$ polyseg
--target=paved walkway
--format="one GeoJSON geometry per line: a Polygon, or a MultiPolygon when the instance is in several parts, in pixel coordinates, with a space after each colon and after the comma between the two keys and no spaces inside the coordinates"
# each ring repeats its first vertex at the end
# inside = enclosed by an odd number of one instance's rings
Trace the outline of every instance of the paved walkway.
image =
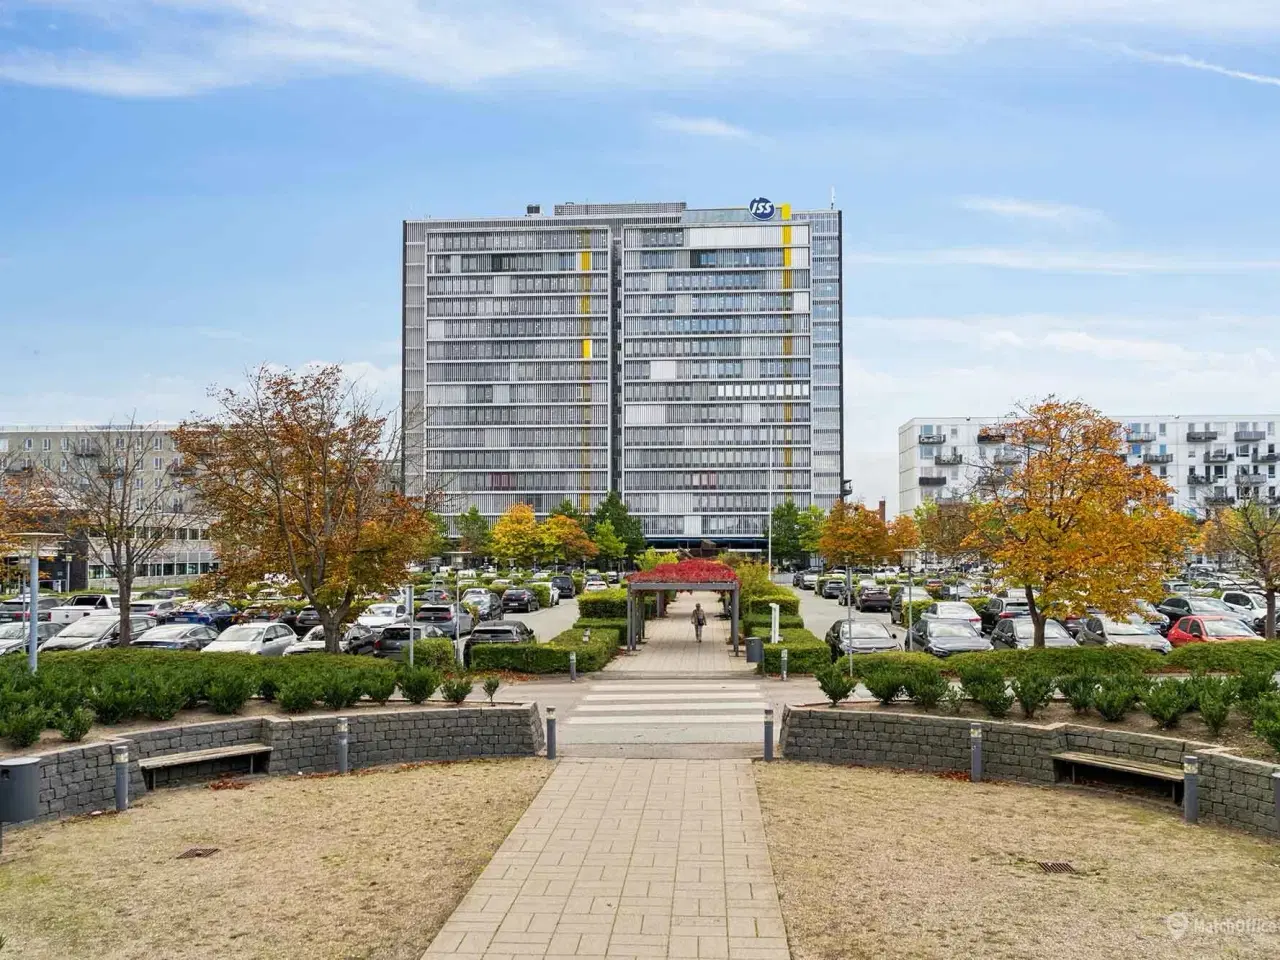
{"type": "Polygon", "coordinates": [[[430,947],[423,960],[513,960],[519,958],[624,960],[628,958],[715,958],[719,960],[790,960],[750,763],[742,760],[563,760],[430,947]]]}
{"type": "Polygon", "coordinates": [[[646,677],[677,676],[686,678],[748,676],[754,674],[754,665],[746,662],[744,639],[739,641],[739,657],[732,656],[730,621],[719,619],[720,609],[717,593],[699,592],[691,594],[678,593],[676,601],[667,605],[666,617],[647,621],[646,638],[636,654],[621,653],[603,669],[601,676],[642,674],[646,677]],[[701,603],[707,617],[702,643],[696,642],[691,616],[696,603],[701,603]]]}

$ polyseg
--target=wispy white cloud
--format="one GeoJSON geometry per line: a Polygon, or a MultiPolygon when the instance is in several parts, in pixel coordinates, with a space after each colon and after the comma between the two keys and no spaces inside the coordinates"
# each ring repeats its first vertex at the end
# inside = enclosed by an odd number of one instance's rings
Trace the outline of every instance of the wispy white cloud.
{"type": "Polygon", "coordinates": [[[1088,223],[1104,222],[1106,218],[1102,211],[1073,205],[1037,202],[1011,198],[979,196],[960,197],[957,202],[960,207],[969,211],[990,214],[1011,219],[1029,220],[1050,223],[1062,226],[1073,226],[1088,223]]]}
{"type": "Polygon", "coordinates": [[[665,114],[654,117],[654,123],[658,128],[670,132],[695,136],[725,139],[748,139],[752,134],[744,128],[714,117],[689,117],[665,114]]]}
{"type": "Polygon", "coordinates": [[[202,337],[210,340],[248,344],[255,343],[254,339],[239,331],[227,328],[202,327],[195,327],[193,332],[202,337]]]}
{"type": "Polygon", "coordinates": [[[478,5],[471,0],[57,0],[7,0],[10,16],[32,10],[68,25],[20,47],[0,41],[0,79],[122,96],[178,96],[224,87],[334,73],[383,73],[441,86],[463,86],[532,74],[594,78],[618,84],[684,81],[689,74],[733,74],[824,65],[856,71],[883,53],[931,54],[1002,39],[1064,35],[1084,29],[1123,30],[1158,23],[1168,34],[1258,41],[1280,37],[1280,5],[1253,0],[987,0],[859,0],[705,0],[677,5],[670,0],[547,0],[533,5],[500,0],[478,5]]]}
{"type": "Polygon", "coordinates": [[[1023,248],[966,247],[896,252],[845,250],[844,263],[856,265],[923,266],[961,266],[1073,274],[1183,274],[1188,275],[1280,271],[1280,256],[1242,259],[1230,259],[1141,252],[1072,251],[1023,248]]]}
{"type": "Polygon", "coordinates": [[[1129,57],[1146,62],[1185,67],[1257,84],[1280,87],[1280,76],[1255,73],[1231,68],[1209,62],[1184,54],[1164,54],[1136,48],[1123,44],[1116,44],[1111,47],[1129,57]]]}

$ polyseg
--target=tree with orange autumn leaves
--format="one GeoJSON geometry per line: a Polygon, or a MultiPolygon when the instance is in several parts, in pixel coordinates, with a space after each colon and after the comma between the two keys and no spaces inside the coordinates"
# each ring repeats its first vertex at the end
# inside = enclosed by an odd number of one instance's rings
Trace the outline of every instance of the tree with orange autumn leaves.
{"type": "Polygon", "coordinates": [[[1280,510],[1273,506],[1255,501],[1247,501],[1237,507],[1216,511],[1201,528],[1201,549],[1208,554],[1235,559],[1258,580],[1267,605],[1264,629],[1265,638],[1274,639],[1276,632],[1276,596],[1280,586],[1280,510]]]}
{"type": "Polygon", "coordinates": [[[824,521],[818,543],[818,551],[830,566],[868,565],[891,556],[890,532],[877,512],[866,508],[860,503],[849,504],[837,499],[824,521]]]}
{"type": "Polygon", "coordinates": [[[1144,468],[1127,465],[1120,425],[1079,401],[1063,402],[1051,397],[1016,414],[1003,427],[1007,447],[1020,451],[1023,462],[1007,474],[994,468],[978,481],[983,498],[971,508],[973,528],[963,545],[988,557],[1001,578],[1025,592],[1034,626],[1034,646],[1043,647],[1046,620],[1070,613],[1082,613],[1085,604],[1117,617],[1133,612],[1136,599],[1159,595],[1161,577],[1182,563],[1195,533],[1191,520],[1168,506],[1169,485],[1144,468]]]}
{"type": "Polygon", "coordinates": [[[431,498],[409,498],[395,488],[393,462],[398,449],[398,435],[370,397],[346,381],[339,367],[332,365],[298,372],[263,367],[251,373],[244,389],[211,391],[218,413],[184,422],[173,436],[185,467],[191,468],[188,486],[209,519],[210,536],[217,546],[221,568],[205,584],[220,589],[241,589],[272,570],[292,576],[320,617],[328,652],[338,652],[342,629],[362,596],[402,581],[407,564],[421,554],[423,544],[439,537],[431,498]]]}

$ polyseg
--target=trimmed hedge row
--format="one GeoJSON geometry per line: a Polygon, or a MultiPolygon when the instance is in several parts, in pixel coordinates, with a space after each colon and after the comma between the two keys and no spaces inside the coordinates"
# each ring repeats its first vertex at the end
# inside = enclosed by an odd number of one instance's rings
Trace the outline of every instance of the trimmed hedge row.
{"type": "Polygon", "coordinates": [[[569,653],[577,653],[577,671],[590,672],[601,669],[616,654],[619,644],[619,631],[615,628],[594,626],[583,628],[576,625],[546,643],[536,644],[479,644],[471,647],[471,669],[476,671],[505,670],[536,674],[569,673],[569,653]],[[583,641],[585,629],[590,629],[590,640],[583,641]]]}
{"type": "Polygon", "coordinates": [[[766,617],[771,616],[770,604],[776,602],[779,607],[780,615],[799,615],[799,597],[789,589],[779,587],[774,590],[748,598],[740,600],[739,614],[744,618],[760,615],[766,617]]]}
{"type": "MultiPolygon", "coordinates": [[[[774,644],[766,641],[763,645],[763,660],[757,671],[766,674],[781,674],[781,654],[784,649],[788,651],[788,674],[812,674],[831,666],[830,647],[823,640],[804,628],[780,629],[780,643],[774,644]]],[[[761,631],[756,631],[757,636],[761,635],[761,631]]]]}
{"type": "MultiPolygon", "coordinates": [[[[772,623],[770,614],[753,614],[742,619],[742,632],[745,636],[753,631],[760,635],[768,635],[772,623]]],[[[780,611],[779,618],[779,630],[790,628],[804,628],[804,622],[799,615],[785,614],[780,611]]]]}
{"type": "Polygon", "coordinates": [[[606,590],[580,594],[578,598],[579,613],[583,618],[598,619],[620,619],[625,621],[627,614],[627,589],[615,588],[606,590]]]}

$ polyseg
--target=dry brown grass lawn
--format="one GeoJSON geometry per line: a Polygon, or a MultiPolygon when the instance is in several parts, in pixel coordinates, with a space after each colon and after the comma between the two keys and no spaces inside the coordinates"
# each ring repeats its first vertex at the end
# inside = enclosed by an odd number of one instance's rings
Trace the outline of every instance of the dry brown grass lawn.
{"type": "Polygon", "coordinates": [[[209,960],[216,958],[326,960],[373,958],[416,960],[514,825],[551,771],[551,763],[533,759],[430,765],[338,778],[263,778],[238,791],[195,787],[151,793],[126,814],[40,825],[8,833],[0,863],[0,931],[9,938],[0,956],[36,960],[209,960]],[[218,853],[203,859],[174,859],[190,847],[217,847],[218,853]]]}
{"type": "Polygon", "coordinates": [[[913,958],[1056,958],[1074,960],[1186,957],[1275,957],[1280,949],[1280,845],[1213,827],[1183,825],[1173,808],[1078,790],[956,781],[922,774],[796,763],[755,765],[768,840],[794,960],[839,960],[913,958]],[[1190,930],[1175,939],[1165,918],[1183,912],[1192,921],[1256,920],[1271,926],[1239,934],[1190,930]],[[1081,875],[1045,875],[1036,864],[1040,860],[1069,860],[1081,875]]]}

